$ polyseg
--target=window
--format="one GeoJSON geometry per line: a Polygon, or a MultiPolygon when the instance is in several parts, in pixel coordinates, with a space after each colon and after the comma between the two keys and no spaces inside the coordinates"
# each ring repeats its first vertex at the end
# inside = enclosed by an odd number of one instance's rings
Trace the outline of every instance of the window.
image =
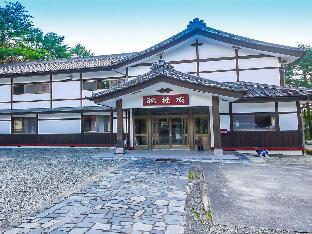
{"type": "Polygon", "coordinates": [[[208,122],[208,117],[200,117],[198,118],[194,118],[195,134],[207,134],[209,130],[208,122]]]}
{"type": "Polygon", "coordinates": [[[97,86],[97,81],[84,81],[83,84],[83,90],[93,91],[96,90],[97,86]]]}
{"type": "Polygon", "coordinates": [[[111,117],[109,116],[102,116],[87,115],[83,116],[83,132],[86,133],[103,133],[110,132],[111,121],[111,117]]]}
{"type": "Polygon", "coordinates": [[[109,89],[113,87],[114,86],[123,84],[125,81],[125,79],[105,79],[101,80],[85,80],[83,83],[83,90],[94,91],[100,89],[109,89]]]}
{"type": "Polygon", "coordinates": [[[26,93],[31,94],[37,94],[46,93],[50,92],[50,84],[48,83],[39,83],[37,84],[18,84],[13,86],[13,94],[17,95],[26,94],[26,93]]]}
{"type": "Polygon", "coordinates": [[[134,123],[135,131],[134,129],[135,137],[134,142],[135,140],[135,145],[138,146],[143,145],[143,146],[148,144],[147,131],[147,119],[145,118],[139,118],[135,119],[134,123]]]}
{"type": "Polygon", "coordinates": [[[245,115],[233,115],[233,129],[236,130],[275,130],[275,115],[273,114],[247,114],[245,115]]]}
{"type": "Polygon", "coordinates": [[[13,133],[16,134],[36,134],[37,132],[37,118],[33,117],[15,117],[12,119],[13,123],[13,133]]]}

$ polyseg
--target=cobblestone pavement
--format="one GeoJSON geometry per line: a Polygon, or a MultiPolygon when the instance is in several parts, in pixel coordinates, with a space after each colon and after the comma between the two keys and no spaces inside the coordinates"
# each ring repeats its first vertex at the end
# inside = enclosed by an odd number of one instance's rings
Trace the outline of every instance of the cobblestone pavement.
{"type": "Polygon", "coordinates": [[[36,213],[7,229],[5,233],[100,233],[104,232],[111,233],[183,233],[185,200],[187,195],[186,187],[187,185],[187,175],[190,165],[189,163],[175,162],[156,162],[152,160],[135,160],[127,162],[112,172],[89,185],[80,191],[56,203],[46,209],[36,213]]]}

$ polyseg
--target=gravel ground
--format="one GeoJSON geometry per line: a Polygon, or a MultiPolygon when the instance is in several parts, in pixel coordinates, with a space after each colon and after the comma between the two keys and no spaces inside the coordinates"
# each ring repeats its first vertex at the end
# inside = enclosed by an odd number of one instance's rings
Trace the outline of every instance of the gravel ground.
{"type": "Polygon", "coordinates": [[[311,167],[312,165],[312,155],[305,155],[301,156],[295,155],[294,156],[290,155],[274,155],[267,157],[258,157],[251,155],[246,154],[246,157],[252,162],[258,164],[266,164],[279,165],[283,165],[287,166],[287,165],[291,166],[292,165],[296,166],[311,167]]]}
{"type": "Polygon", "coordinates": [[[123,163],[121,160],[110,160],[106,159],[111,155],[111,152],[101,149],[24,149],[0,149],[0,228],[4,227],[8,224],[16,221],[20,218],[48,205],[60,198],[68,196],[77,191],[85,185],[117,167],[123,163]]]}

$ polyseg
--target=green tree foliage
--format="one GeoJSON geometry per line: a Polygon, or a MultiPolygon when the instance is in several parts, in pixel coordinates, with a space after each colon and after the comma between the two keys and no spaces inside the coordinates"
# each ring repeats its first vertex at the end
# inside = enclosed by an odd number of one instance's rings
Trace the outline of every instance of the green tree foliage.
{"type": "Polygon", "coordinates": [[[92,53],[79,43],[72,48],[70,48],[64,41],[64,37],[53,32],[44,33],[42,30],[33,26],[32,17],[28,13],[23,5],[18,2],[6,2],[4,6],[0,6],[0,63],[7,63],[40,60],[55,59],[75,57],[83,57],[92,55],[92,53]]]}
{"type": "Polygon", "coordinates": [[[306,50],[306,52],[305,56],[298,61],[294,63],[287,66],[286,67],[285,72],[286,84],[297,87],[303,87],[312,88],[312,50],[311,46],[302,44],[298,46],[306,50]]]}

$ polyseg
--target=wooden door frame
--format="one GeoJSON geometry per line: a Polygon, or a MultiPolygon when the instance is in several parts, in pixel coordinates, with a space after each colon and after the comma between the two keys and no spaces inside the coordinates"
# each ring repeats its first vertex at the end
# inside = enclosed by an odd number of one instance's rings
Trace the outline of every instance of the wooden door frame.
{"type": "Polygon", "coordinates": [[[194,148],[196,147],[195,138],[196,140],[196,135],[202,135],[206,136],[208,135],[208,147],[204,148],[205,149],[211,150],[211,137],[210,120],[211,122],[210,118],[210,114],[209,112],[206,114],[193,114],[192,116],[193,138],[193,142],[194,148]],[[200,117],[204,118],[208,118],[208,134],[197,134],[195,132],[195,119],[198,118],[202,118],[200,117]]]}

